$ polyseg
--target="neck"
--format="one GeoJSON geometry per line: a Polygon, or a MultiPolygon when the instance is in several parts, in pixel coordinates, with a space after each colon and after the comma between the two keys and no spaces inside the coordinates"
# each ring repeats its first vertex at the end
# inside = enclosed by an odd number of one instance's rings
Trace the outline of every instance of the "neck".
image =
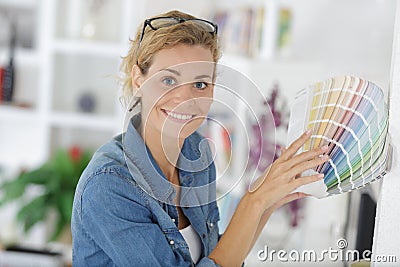
{"type": "Polygon", "coordinates": [[[157,131],[155,131],[149,128],[144,129],[142,124],[140,127],[140,132],[142,137],[144,141],[151,153],[156,162],[168,180],[175,184],[180,182],[173,180],[176,176],[177,169],[176,168],[178,159],[183,145],[184,139],[168,137],[157,131]]]}

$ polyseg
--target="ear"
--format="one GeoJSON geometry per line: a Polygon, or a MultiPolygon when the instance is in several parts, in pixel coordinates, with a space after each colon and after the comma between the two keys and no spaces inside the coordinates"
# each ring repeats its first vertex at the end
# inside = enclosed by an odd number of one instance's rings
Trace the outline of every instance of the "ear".
{"type": "Polygon", "coordinates": [[[131,76],[132,80],[132,84],[133,92],[136,96],[140,97],[141,95],[140,91],[139,91],[144,81],[144,78],[142,73],[141,70],[138,65],[135,64],[132,69],[131,76]]]}

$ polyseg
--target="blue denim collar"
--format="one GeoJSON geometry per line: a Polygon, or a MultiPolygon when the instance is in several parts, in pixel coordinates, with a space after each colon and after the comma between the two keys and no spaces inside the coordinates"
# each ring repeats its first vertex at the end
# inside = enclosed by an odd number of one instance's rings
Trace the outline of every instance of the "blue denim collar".
{"type": "MultiPolygon", "coordinates": [[[[137,130],[141,122],[141,115],[140,113],[133,116],[130,121],[126,131],[123,137],[123,147],[126,161],[133,178],[144,191],[156,199],[162,202],[172,204],[176,193],[175,189],[162,172],[137,130]]],[[[197,132],[185,139],[177,165],[178,165],[182,200],[187,194],[194,182],[194,173],[207,170],[211,163],[212,157],[205,152],[208,148],[207,140],[196,138],[197,132]],[[200,150],[204,152],[202,154],[200,150]]]]}

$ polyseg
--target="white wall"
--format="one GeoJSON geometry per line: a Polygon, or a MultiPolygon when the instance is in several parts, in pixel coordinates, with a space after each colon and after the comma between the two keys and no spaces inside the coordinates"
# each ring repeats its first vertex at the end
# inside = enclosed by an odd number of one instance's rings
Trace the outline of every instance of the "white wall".
{"type": "MultiPolygon", "coordinates": [[[[399,191],[400,187],[400,168],[399,159],[400,137],[400,3],[397,7],[397,13],[395,33],[393,49],[392,68],[391,93],[390,102],[390,122],[389,129],[392,139],[392,143],[394,147],[394,155],[392,163],[392,168],[383,181],[378,205],[373,246],[373,251],[374,255],[390,256],[394,254],[397,258],[397,264],[399,264],[400,258],[400,233],[399,229],[400,213],[399,202],[400,204],[400,195],[399,191]]],[[[394,263],[375,263],[371,266],[394,266],[394,263]]]]}
{"type": "Polygon", "coordinates": [[[292,55],[300,60],[317,60],[324,64],[327,74],[349,74],[358,75],[375,82],[387,89],[389,75],[395,7],[396,0],[349,0],[345,1],[325,0],[308,0],[306,1],[286,1],[294,10],[292,55]]]}

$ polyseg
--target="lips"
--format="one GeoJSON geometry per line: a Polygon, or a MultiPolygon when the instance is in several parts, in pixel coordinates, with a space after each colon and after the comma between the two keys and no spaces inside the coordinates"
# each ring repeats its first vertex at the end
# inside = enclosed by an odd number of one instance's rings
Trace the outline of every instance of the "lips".
{"type": "Polygon", "coordinates": [[[163,109],[161,109],[169,118],[180,121],[184,122],[189,120],[195,117],[197,115],[195,115],[184,113],[173,112],[169,110],[163,109]]]}

